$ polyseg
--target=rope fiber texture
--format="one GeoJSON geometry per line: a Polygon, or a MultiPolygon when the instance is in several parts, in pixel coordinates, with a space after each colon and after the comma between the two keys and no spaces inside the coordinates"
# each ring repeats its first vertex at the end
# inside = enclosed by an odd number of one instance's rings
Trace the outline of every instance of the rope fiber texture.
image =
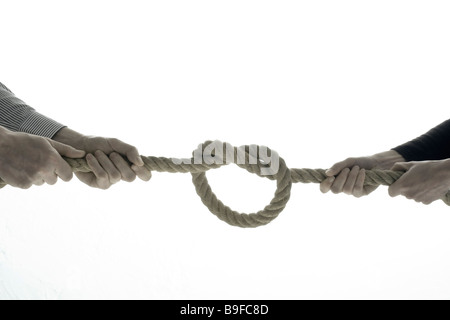
{"type": "MultiPolygon", "coordinates": [[[[151,171],[177,173],[191,173],[194,186],[204,205],[221,220],[233,226],[245,228],[253,228],[266,225],[276,218],[284,209],[290,198],[292,183],[320,183],[327,178],[324,169],[289,169],[283,159],[275,152],[266,147],[262,147],[254,145],[250,146],[234,147],[229,144],[218,141],[206,141],[193,152],[193,157],[189,159],[183,159],[147,156],[142,156],[146,168],[151,171]],[[234,163],[244,169],[261,177],[276,181],[276,190],[273,198],[265,208],[255,213],[246,214],[235,211],[221,202],[213,192],[206,177],[206,171],[219,168],[230,163],[234,163]],[[260,155],[261,147],[265,150],[267,155],[272,157],[276,155],[279,163],[277,170],[272,174],[266,174],[270,167],[260,155]],[[200,164],[194,155],[205,154],[205,149],[214,145],[215,149],[210,152],[211,158],[204,157],[200,164]],[[219,150],[223,148],[221,154],[216,157],[215,150],[219,150]]],[[[367,170],[364,185],[368,186],[391,185],[405,173],[401,171],[375,170],[367,170]]],[[[64,158],[75,172],[92,172],[85,159],[64,158]]],[[[442,200],[450,206],[450,191],[442,200]]],[[[0,179],[0,189],[7,184],[0,179]]]]}

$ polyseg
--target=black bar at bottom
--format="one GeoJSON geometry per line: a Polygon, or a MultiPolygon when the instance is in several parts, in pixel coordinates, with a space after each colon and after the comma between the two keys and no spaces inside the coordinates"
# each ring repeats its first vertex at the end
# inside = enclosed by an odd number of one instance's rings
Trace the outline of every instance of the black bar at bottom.
{"type": "Polygon", "coordinates": [[[277,301],[273,300],[269,301],[232,301],[220,300],[216,301],[204,300],[192,300],[188,301],[175,300],[171,301],[151,301],[152,308],[152,312],[167,316],[168,319],[259,319],[280,319],[297,314],[299,301],[277,301]]]}

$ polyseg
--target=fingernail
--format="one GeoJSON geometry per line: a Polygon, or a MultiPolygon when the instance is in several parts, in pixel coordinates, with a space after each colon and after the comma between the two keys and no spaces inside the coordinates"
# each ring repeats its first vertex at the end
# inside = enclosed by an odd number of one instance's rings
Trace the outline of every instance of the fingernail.
{"type": "Polygon", "coordinates": [[[144,164],[143,159],[140,157],[138,157],[138,164],[137,162],[138,166],[143,166],[144,164]]]}
{"type": "Polygon", "coordinates": [[[330,176],[331,174],[331,170],[329,169],[328,168],[325,172],[326,175],[330,176]]]}
{"type": "Polygon", "coordinates": [[[330,178],[330,182],[333,183],[334,182],[336,178],[334,176],[330,178]]]}

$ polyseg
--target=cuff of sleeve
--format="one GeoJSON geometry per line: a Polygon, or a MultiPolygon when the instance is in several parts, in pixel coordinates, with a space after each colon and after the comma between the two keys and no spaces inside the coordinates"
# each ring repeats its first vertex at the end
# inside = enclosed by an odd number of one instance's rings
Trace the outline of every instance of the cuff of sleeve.
{"type": "Polygon", "coordinates": [[[416,161],[420,161],[416,159],[415,159],[409,150],[409,149],[403,146],[399,146],[391,149],[391,150],[395,151],[401,155],[405,160],[405,162],[416,161]]]}
{"type": "Polygon", "coordinates": [[[36,135],[44,137],[51,138],[61,129],[65,126],[35,111],[34,110],[21,125],[18,131],[22,132],[36,135]]]}

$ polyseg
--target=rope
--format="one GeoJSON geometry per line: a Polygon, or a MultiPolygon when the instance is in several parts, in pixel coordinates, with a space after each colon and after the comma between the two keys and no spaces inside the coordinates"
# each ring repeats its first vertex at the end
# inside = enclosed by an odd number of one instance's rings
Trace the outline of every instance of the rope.
{"type": "MultiPolygon", "coordinates": [[[[206,141],[197,148],[190,159],[183,159],[148,156],[142,156],[146,168],[151,171],[177,173],[191,173],[194,186],[204,205],[221,220],[231,225],[246,228],[253,228],[266,225],[276,218],[284,209],[290,197],[292,183],[320,183],[327,178],[324,169],[289,169],[284,160],[273,151],[266,147],[254,146],[243,146],[239,148],[234,147],[229,144],[216,141],[206,141]],[[255,213],[248,214],[235,211],[224,204],[217,198],[210,186],[206,177],[206,171],[217,168],[230,163],[234,163],[251,173],[276,181],[276,190],[273,198],[265,208],[255,213]],[[266,163],[267,157],[260,157],[261,149],[269,156],[277,156],[279,169],[270,174],[266,174],[270,169],[270,164],[266,163]],[[205,161],[199,162],[195,155],[206,155],[205,150],[212,146],[216,147],[210,153],[211,157],[202,157],[205,161]],[[223,151],[216,154],[216,150],[223,151]]],[[[405,173],[400,171],[374,170],[367,170],[364,185],[368,186],[391,185],[405,173]]],[[[64,158],[75,172],[92,172],[85,159],[64,158]]],[[[450,191],[442,200],[450,206],[450,191]]],[[[0,179],[0,189],[7,184],[0,179]]]]}

